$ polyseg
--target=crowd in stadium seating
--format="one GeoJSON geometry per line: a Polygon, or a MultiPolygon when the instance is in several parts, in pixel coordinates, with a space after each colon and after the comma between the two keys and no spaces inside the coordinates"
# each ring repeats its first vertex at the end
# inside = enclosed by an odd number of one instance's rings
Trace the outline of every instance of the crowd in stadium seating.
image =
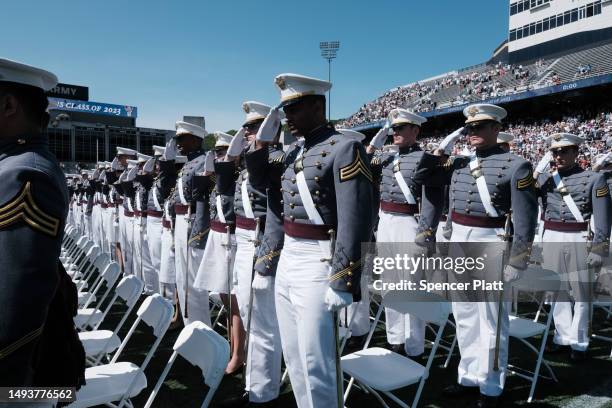
{"type": "MultiPolygon", "coordinates": [[[[583,137],[588,141],[580,147],[579,163],[585,168],[590,167],[592,158],[598,154],[612,149],[612,106],[607,106],[603,110],[595,111],[586,110],[582,112],[564,116],[560,121],[540,120],[527,120],[516,123],[507,124],[504,130],[514,135],[514,141],[512,145],[513,152],[527,159],[535,166],[546,152],[546,137],[552,134],[560,132],[569,132],[583,137]]],[[[436,131],[434,136],[426,137],[421,140],[421,145],[426,146],[430,143],[437,143],[448,133],[454,129],[446,129],[442,131],[436,131]]],[[[468,148],[467,140],[460,140],[455,146],[454,154],[459,154],[468,148]]]]}
{"type": "MultiPolygon", "coordinates": [[[[451,102],[455,106],[474,99],[483,100],[488,98],[511,94],[517,92],[517,88],[506,88],[500,81],[505,75],[512,75],[515,80],[521,80],[521,86],[527,85],[530,74],[529,70],[521,65],[502,64],[501,62],[484,70],[477,70],[463,74],[452,72],[426,85],[417,82],[407,86],[392,89],[377,99],[364,105],[354,115],[338,124],[342,127],[352,127],[386,118],[391,109],[398,107],[409,107],[416,112],[423,112],[435,110],[438,106],[436,101],[432,98],[436,93],[451,87],[457,87],[460,92],[451,102]]],[[[540,62],[539,67],[544,67],[544,63],[540,62]]]]}

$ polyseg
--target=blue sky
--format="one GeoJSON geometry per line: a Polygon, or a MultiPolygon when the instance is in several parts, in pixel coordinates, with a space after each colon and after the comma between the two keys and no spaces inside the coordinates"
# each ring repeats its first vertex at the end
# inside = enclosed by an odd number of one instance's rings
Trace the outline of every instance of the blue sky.
{"type": "Polygon", "coordinates": [[[116,0],[94,1],[37,1],[21,0],[3,2],[0,34],[3,38],[0,56],[46,68],[57,74],[61,82],[90,86],[90,101],[138,106],[138,126],[169,129],[184,115],[205,115],[208,131],[233,129],[240,125],[243,119],[242,102],[251,99],[274,105],[279,99],[272,80],[278,73],[293,72],[327,79],[327,62],[320,57],[319,41],[341,40],[341,50],[332,65],[332,118],[344,117],[353,113],[363,104],[393,87],[485,61],[508,33],[507,0],[351,1],[198,1],[116,0]]]}

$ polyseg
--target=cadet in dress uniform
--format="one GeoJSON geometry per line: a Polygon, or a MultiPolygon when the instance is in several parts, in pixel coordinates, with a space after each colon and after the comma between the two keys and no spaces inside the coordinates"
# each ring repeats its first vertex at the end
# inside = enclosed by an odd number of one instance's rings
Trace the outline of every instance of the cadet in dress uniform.
{"type": "Polygon", "coordinates": [[[546,172],[540,175],[537,180],[538,192],[541,198],[544,224],[544,235],[543,266],[560,274],[564,283],[568,285],[563,289],[570,290],[574,301],[573,309],[567,292],[562,292],[553,310],[555,329],[552,351],[557,351],[570,345],[572,360],[579,361],[585,359],[589,341],[589,295],[588,282],[593,281],[594,276],[589,276],[589,269],[601,267],[602,261],[608,254],[612,208],[608,185],[603,174],[584,170],[577,164],[578,147],[585,139],[569,133],[558,133],[550,136],[550,147],[555,165],[551,172],[546,172]],[[592,237],[586,237],[589,222],[592,227],[592,237]],[[590,248],[585,244],[588,240],[590,248]]]}
{"type": "Polygon", "coordinates": [[[176,215],[174,235],[176,282],[181,310],[184,322],[188,324],[192,321],[201,321],[210,326],[210,315],[208,291],[199,289],[193,286],[202,257],[210,222],[207,199],[209,195],[197,186],[194,179],[196,173],[204,171],[205,161],[205,152],[202,147],[202,141],[207,134],[203,128],[187,122],[179,121],[176,124],[176,142],[179,152],[187,156],[188,161],[183,167],[177,178],[177,183],[173,194],[174,210],[176,215]]]}
{"type": "Polygon", "coordinates": [[[135,187],[134,183],[138,170],[138,159],[128,159],[126,170],[120,180],[124,196],[124,247],[122,252],[124,264],[124,273],[129,275],[139,273],[134,268],[134,257],[136,256],[134,244],[134,237],[136,225],[134,216],[135,202],[135,187]]]}
{"type": "Polygon", "coordinates": [[[162,229],[160,262],[159,277],[161,294],[165,298],[171,300],[175,307],[175,316],[173,320],[173,327],[178,327],[180,323],[178,312],[178,299],[176,291],[176,274],[175,259],[174,236],[174,227],[176,219],[173,198],[176,185],[176,181],[177,175],[187,161],[187,156],[177,156],[176,145],[176,140],[173,138],[169,144],[165,148],[162,158],[166,161],[174,164],[175,174],[169,177],[168,183],[172,186],[167,196],[163,202],[162,229]]]}
{"type": "MultiPolygon", "coordinates": [[[[497,136],[506,112],[502,107],[486,104],[476,104],[465,108],[467,134],[471,145],[476,151],[468,157],[457,157],[452,161],[439,165],[438,170],[425,178],[425,182],[437,185],[442,181],[450,184],[450,208],[452,224],[451,241],[462,245],[451,245],[449,255],[454,257],[467,256],[482,256],[484,252],[500,250],[500,244],[485,245],[501,241],[507,219],[512,212],[513,239],[506,266],[500,256],[488,256],[485,262],[486,279],[510,281],[517,279],[526,267],[535,230],[537,211],[537,202],[531,165],[526,160],[505,151],[497,145],[497,136]],[[466,242],[479,244],[465,246],[466,242]]],[[[481,397],[475,402],[478,407],[496,406],[504,386],[507,361],[509,319],[507,302],[502,302],[502,314],[499,313],[499,295],[491,296],[486,292],[484,301],[471,302],[461,298],[453,303],[453,312],[457,325],[457,338],[461,356],[459,367],[458,384],[444,389],[447,396],[473,392],[479,387],[481,397]],[[500,327],[499,338],[496,331],[499,323],[500,327]]],[[[461,136],[461,132],[455,132],[442,141],[436,154],[440,155],[461,136]]],[[[435,166],[432,155],[426,153],[418,166],[423,167],[435,166]]],[[[448,280],[467,279],[462,275],[451,273],[448,280]]]]}
{"type": "Polygon", "coordinates": [[[121,198],[117,201],[122,208],[118,208],[118,231],[119,233],[118,240],[122,266],[124,274],[132,274],[131,241],[127,237],[131,235],[132,227],[133,210],[127,196],[124,187],[124,180],[127,175],[128,169],[128,165],[127,160],[132,160],[136,158],[137,152],[132,149],[121,147],[117,147],[117,158],[120,165],[124,170],[122,174],[115,183],[116,189],[120,189],[121,198]]]}
{"type": "Polygon", "coordinates": [[[237,173],[235,159],[226,162],[227,149],[233,137],[223,132],[214,132],[216,140],[214,149],[215,159],[214,164],[215,186],[210,195],[209,207],[210,211],[210,228],[203,255],[194,284],[196,288],[219,293],[227,311],[230,310],[228,302],[232,301],[231,312],[231,358],[226,369],[226,373],[230,374],[241,368],[244,361],[244,331],[233,286],[234,280],[234,263],[236,250],[235,227],[234,196],[237,173]],[[228,293],[233,295],[228,297],[228,293]]]}
{"type": "Polygon", "coordinates": [[[83,220],[84,233],[89,239],[93,239],[92,228],[92,214],[94,194],[95,193],[94,184],[91,179],[93,173],[88,172],[86,171],[83,175],[83,194],[81,200],[81,209],[83,220]]]}
{"type": "MultiPolygon", "coordinates": [[[[238,397],[228,399],[221,406],[226,407],[262,406],[278,398],[281,382],[281,365],[282,351],[274,301],[274,289],[252,290],[253,259],[256,251],[255,240],[261,240],[265,230],[265,222],[267,210],[267,194],[269,183],[270,166],[280,166],[284,153],[281,145],[277,144],[280,128],[275,133],[272,143],[256,142],[255,137],[264,119],[271,110],[270,106],[254,101],[243,102],[243,109],[246,114],[245,122],[230,144],[227,155],[230,162],[243,154],[244,143],[248,143],[247,151],[244,156],[245,168],[241,170],[235,184],[234,201],[237,246],[234,267],[234,275],[237,280],[236,291],[241,320],[245,329],[250,330],[246,365],[245,393],[238,397]],[[259,143],[264,150],[254,150],[255,143],[259,143]],[[251,292],[253,296],[251,311],[249,308],[251,292]],[[254,236],[259,222],[259,236],[254,236]],[[252,315],[249,328],[249,313],[252,315]]],[[[281,186],[276,186],[277,192],[281,186]]]]}
{"type": "MultiPolygon", "coordinates": [[[[330,407],[339,405],[338,390],[341,398],[342,382],[338,383],[335,360],[337,351],[334,334],[334,312],[351,304],[354,296],[359,301],[361,268],[361,243],[370,240],[373,191],[372,176],[363,146],[355,140],[343,137],[325,118],[325,92],[332,86],[329,82],[293,74],[281,74],[274,79],[281,95],[281,102],[291,133],[304,138],[290,147],[284,160],[284,171],[281,177],[283,211],[278,213],[269,200],[265,233],[259,257],[266,259],[258,266],[253,286],[270,287],[273,277],[272,263],[278,262],[275,285],[276,308],[284,356],[298,407],[330,407]],[[335,245],[329,245],[332,235],[336,236],[335,245]],[[266,284],[256,283],[263,279],[266,284]]],[[[268,116],[275,122],[280,122],[279,113],[275,108],[268,116]]]]}
{"type": "MultiPolygon", "coordinates": [[[[151,272],[157,285],[149,289],[157,293],[162,293],[159,277],[161,260],[163,203],[169,194],[176,181],[176,172],[174,160],[161,160],[165,150],[165,146],[159,146],[153,145],[155,161],[154,179],[148,194],[146,207],[147,215],[146,234],[148,242],[148,251],[151,263],[151,272]]],[[[175,143],[173,138],[169,143],[175,143]]]]}
{"type": "MultiPolygon", "coordinates": [[[[428,200],[434,204],[426,208],[440,208],[442,201],[442,187],[422,187],[422,177],[417,171],[417,166],[423,156],[423,152],[416,140],[420,132],[421,126],[427,119],[399,107],[390,112],[388,122],[394,133],[393,139],[398,151],[377,154],[370,162],[375,179],[380,179],[380,208],[376,242],[435,242],[435,234],[440,214],[434,211],[427,214],[420,214],[420,205],[423,200],[428,200]]],[[[420,356],[424,351],[425,323],[421,320],[385,307],[387,339],[395,351],[410,356],[420,356]]],[[[380,145],[369,145],[367,152],[373,154],[376,148],[382,147],[388,128],[384,126],[379,133],[383,136],[373,140],[380,145]]],[[[421,270],[402,278],[418,281],[423,278],[421,270]]]]}
{"type": "Polygon", "coordinates": [[[139,171],[135,179],[134,221],[135,219],[134,240],[134,268],[135,272],[143,281],[145,285],[144,290],[145,294],[151,294],[157,292],[159,285],[157,272],[153,271],[148,245],[147,226],[147,211],[148,197],[153,181],[153,174],[155,163],[155,158],[138,152],[139,171]]]}
{"type": "Polygon", "coordinates": [[[46,345],[40,341],[61,276],[58,269],[61,243],[68,207],[68,193],[63,173],[54,155],[50,152],[47,138],[42,134],[48,123],[49,116],[46,112],[48,101],[44,93],[57,85],[57,79],[54,74],[31,66],[0,58],[0,181],[0,309],[2,313],[0,320],[0,385],[5,386],[33,386],[37,370],[38,351],[46,345]]]}

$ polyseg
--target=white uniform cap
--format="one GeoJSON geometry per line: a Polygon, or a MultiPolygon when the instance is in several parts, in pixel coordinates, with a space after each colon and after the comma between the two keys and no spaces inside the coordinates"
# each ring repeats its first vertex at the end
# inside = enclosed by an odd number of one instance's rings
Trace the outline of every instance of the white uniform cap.
{"type": "Polygon", "coordinates": [[[326,93],[332,86],[330,82],[297,74],[287,73],[279,74],[275,79],[275,84],[280,91],[281,106],[287,106],[296,102],[302,97],[312,95],[320,95],[324,96],[326,93]]]}
{"type": "Polygon", "coordinates": [[[499,132],[497,138],[497,142],[498,144],[503,143],[510,143],[513,141],[514,137],[514,135],[510,133],[504,132],[499,132]]]}
{"type": "Polygon", "coordinates": [[[175,137],[185,134],[190,134],[199,138],[204,139],[207,135],[206,130],[199,126],[183,121],[178,121],[175,123],[176,133],[175,137]]]}
{"type": "Polygon", "coordinates": [[[57,85],[58,81],[57,77],[52,73],[35,67],[10,60],[0,58],[0,82],[8,82],[32,86],[47,91],[53,88],[57,85]]]}
{"type": "Polygon", "coordinates": [[[499,123],[507,116],[507,111],[503,108],[499,106],[490,104],[474,104],[465,108],[463,111],[464,116],[467,118],[465,122],[466,124],[474,122],[489,120],[495,121],[499,123]]]}
{"type": "Polygon", "coordinates": [[[86,170],[81,170],[81,175],[89,175],[88,171],[86,170]]]}
{"type": "Polygon", "coordinates": [[[567,133],[556,133],[551,135],[548,139],[550,144],[549,149],[554,149],[569,146],[577,146],[584,142],[584,138],[573,134],[567,133]]]}
{"type": "Polygon", "coordinates": [[[179,155],[180,156],[176,156],[175,161],[176,164],[187,163],[187,156],[183,156],[179,155]]]}
{"type": "Polygon", "coordinates": [[[152,156],[146,155],[141,153],[137,153],[137,159],[138,163],[144,163],[148,161],[148,160],[152,158],[152,156]]]}
{"type": "Polygon", "coordinates": [[[394,125],[403,124],[411,124],[415,125],[420,126],[428,120],[426,118],[411,112],[405,109],[395,108],[389,113],[388,120],[392,128],[394,125]]]}
{"type": "Polygon", "coordinates": [[[598,154],[595,158],[593,167],[594,169],[598,169],[612,165],[612,152],[607,152],[609,153],[604,153],[598,154]]]}
{"type": "Polygon", "coordinates": [[[155,156],[159,156],[163,155],[164,151],[165,151],[165,147],[163,146],[153,145],[154,155],[155,156]]]}
{"type": "Polygon", "coordinates": [[[233,138],[233,136],[223,132],[217,131],[213,133],[216,139],[216,140],[214,148],[229,147],[230,142],[233,138]]]}
{"type": "Polygon", "coordinates": [[[111,169],[111,162],[105,161],[104,164],[104,168],[107,169],[111,169]]]}
{"type": "Polygon", "coordinates": [[[128,159],[127,162],[127,169],[129,170],[137,166],[138,166],[139,162],[138,160],[134,160],[128,159]]]}
{"type": "Polygon", "coordinates": [[[137,151],[133,149],[126,148],[117,146],[117,155],[124,155],[131,156],[135,156],[137,155],[137,151]]]}
{"type": "Polygon", "coordinates": [[[245,121],[243,126],[252,122],[259,120],[263,120],[267,116],[271,109],[271,107],[265,104],[259,102],[253,101],[247,101],[242,104],[243,111],[247,114],[246,115],[245,121]]]}
{"type": "Polygon", "coordinates": [[[345,136],[346,138],[358,141],[358,142],[362,142],[365,138],[366,136],[362,133],[355,131],[347,129],[337,129],[337,131],[345,136]]]}

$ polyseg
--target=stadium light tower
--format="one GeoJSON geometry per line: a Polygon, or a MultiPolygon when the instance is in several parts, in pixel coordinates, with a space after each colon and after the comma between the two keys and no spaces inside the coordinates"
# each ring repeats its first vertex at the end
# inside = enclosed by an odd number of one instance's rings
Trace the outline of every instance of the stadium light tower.
{"type": "MultiPolygon", "coordinates": [[[[328,61],[328,81],[331,82],[331,64],[332,60],[336,58],[340,45],[340,41],[327,41],[325,42],[320,42],[321,56],[328,61]]],[[[328,92],[328,120],[331,120],[331,88],[328,92]]]]}

